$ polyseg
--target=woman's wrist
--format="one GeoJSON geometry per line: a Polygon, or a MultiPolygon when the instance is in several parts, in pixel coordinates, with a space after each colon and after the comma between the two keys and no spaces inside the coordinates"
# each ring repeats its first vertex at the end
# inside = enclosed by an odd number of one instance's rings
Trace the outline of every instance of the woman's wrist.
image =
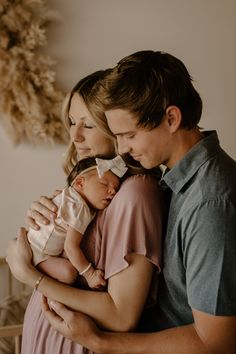
{"type": "Polygon", "coordinates": [[[30,286],[30,287],[35,288],[35,284],[37,288],[37,284],[36,283],[42,275],[42,273],[32,266],[25,271],[24,275],[26,280],[25,283],[30,286]]]}
{"type": "Polygon", "coordinates": [[[34,284],[34,289],[37,290],[40,284],[45,276],[45,274],[41,273],[34,284]]]}

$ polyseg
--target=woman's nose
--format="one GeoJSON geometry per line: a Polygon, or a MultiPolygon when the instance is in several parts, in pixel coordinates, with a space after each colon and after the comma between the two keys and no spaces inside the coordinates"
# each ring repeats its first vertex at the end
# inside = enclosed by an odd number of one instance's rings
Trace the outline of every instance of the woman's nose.
{"type": "Polygon", "coordinates": [[[72,131],[71,129],[71,137],[73,141],[81,142],[85,140],[85,139],[83,135],[80,127],[74,127],[72,131]]]}

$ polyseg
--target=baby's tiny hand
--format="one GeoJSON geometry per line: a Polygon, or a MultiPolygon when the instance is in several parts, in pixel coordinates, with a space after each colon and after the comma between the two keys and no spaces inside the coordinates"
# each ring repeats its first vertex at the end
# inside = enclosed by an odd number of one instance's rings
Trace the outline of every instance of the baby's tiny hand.
{"type": "Polygon", "coordinates": [[[90,288],[94,289],[98,289],[106,285],[106,281],[104,278],[104,273],[102,270],[94,269],[92,266],[84,275],[88,284],[90,288]]]}

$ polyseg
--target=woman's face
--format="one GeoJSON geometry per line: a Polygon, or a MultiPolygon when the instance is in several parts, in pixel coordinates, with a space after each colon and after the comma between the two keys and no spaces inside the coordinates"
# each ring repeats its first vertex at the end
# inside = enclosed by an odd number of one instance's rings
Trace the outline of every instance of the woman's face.
{"type": "Polygon", "coordinates": [[[70,131],[70,137],[75,146],[77,153],[80,158],[89,156],[100,155],[111,155],[114,151],[114,146],[113,141],[106,136],[96,127],[90,114],[81,96],[77,92],[72,97],[69,111],[70,131]]]}

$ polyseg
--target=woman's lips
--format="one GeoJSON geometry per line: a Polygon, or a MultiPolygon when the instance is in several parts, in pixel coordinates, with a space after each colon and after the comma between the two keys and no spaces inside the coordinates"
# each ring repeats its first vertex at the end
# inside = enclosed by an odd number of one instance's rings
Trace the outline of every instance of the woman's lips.
{"type": "Polygon", "coordinates": [[[76,150],[78,153],[82,153],[83,154],[87,153],[91,151],[91,149],[89,148],[80,147],[76,146],[76,150]]]}

